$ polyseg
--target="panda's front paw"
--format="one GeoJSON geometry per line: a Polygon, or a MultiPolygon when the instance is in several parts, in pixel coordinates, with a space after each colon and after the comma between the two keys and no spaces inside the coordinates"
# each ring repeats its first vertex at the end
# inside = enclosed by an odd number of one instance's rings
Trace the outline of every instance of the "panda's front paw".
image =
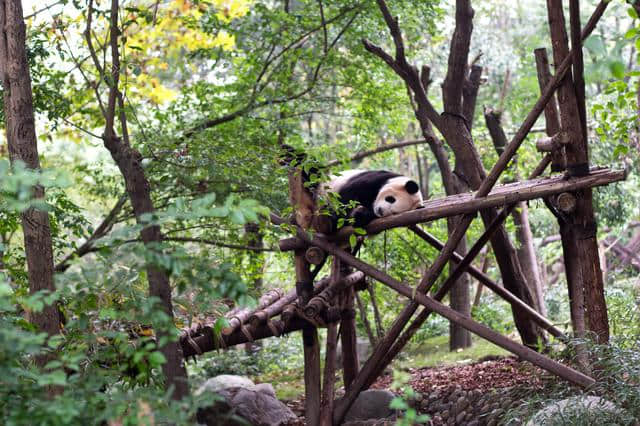
{"type": "Polygon", "coordinates": [[[360,207],[355,208],[350,215],[354,222],[353,225],[356,227],[361,228],[365,227],[376,217],[371,210],[362,206],[358,206],[360,207]]]}

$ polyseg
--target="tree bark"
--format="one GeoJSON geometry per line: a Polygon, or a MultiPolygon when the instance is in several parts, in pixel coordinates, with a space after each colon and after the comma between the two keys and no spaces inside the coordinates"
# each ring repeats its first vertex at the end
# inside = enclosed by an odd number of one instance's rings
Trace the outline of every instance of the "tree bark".
{"type": "MultiPolygon", "coordinates": [[[[462,89],[464,85],[465,74],[473,25],[472,21],[474,13],[469,0],[456,0],[456,26],[450,48],[448,69],[443,88],[444,112],[441,117],[441,131],[446,141],[455,153],[455,163],[454,174],[468,187],[475,190],[479,188],[486,176],[483,166],[472,139],[470,117],[464,117],[462,89]]],[[[509,290],[528,304],[533,305],[533,298],[528,288],[514,248],[505,229],[502,225],[491,238],[491,242],[505,286],[509,290]]],[[[540,329],[528,318],[517,311],[513,309],[514,321],[524,343],[535,348],[544,337],[540,329]]],[[[495,210],[484,210],[481,214],[485,226],[489,226],[497,214],[495,210]]]]}
{"type": "MultiPolygon", "coordinates": [[[[9,154],[12,165],[19,161],[23,162],[27,168],[34,170],[40,169],[37,145],[30,74],[27,61],[25,41],[26,33],[21,0],[0,0],[0,76],[3,85],[5,120],[9,154]]],[[[48,212],[31,208],[21,214],[27,265],[29,288],[31,295],[42,291],[55,292],[52,240],[48,212]]],[[[30,312],[29,319],[40,330],[51,336],[59,333],[61,317],[58,308],[55,304],[45,305],[41,312],[30,312]]],[[[37,185],[32,188],[32,196],[37,199],[44,199],[45,193],[43,186],[37,185]]],[[[43,365],[50,359],[46,356],[37,358],[39,365],[43,365]]]]}
{"type": "MultiPolygon", "coordinates": [[[[577,203],[574,212],[558,215],[562,239],[571,307],[572,321],[576,335],[581,338],[587,330],[593,333],[598,343],[608,343],[609,335],[608,320],[596,234],[597,225],[594,214],[591,188],[575,192],[577,203]]],[[[574,75],[578,78],[578,91],[570,73],[565,76],[558,90],[561,129],[569,134],[571,141],[566,147],[567,171],[570,176],[580,176],[589,171],[588,149],[586,135],[584,104],[584,83],[582,79],[582,54],[580,37],[579,18],[575,16],[577,3],[572,4],[572,30],[574,75]]],[[[552,39],[554,60],[556,65],[569,55],[568,39],[561,0],[547,0],[550,30],[552,39]]]]}
{"type": "MultiPolygon", "coordinates": [[[[137,221],[141,224],[141,216],[155,211],[151,196],[151,188],[142,166],[142,154],[130,145],[125,112],[123,96],[118,87],[120,72],[120,55],[118,45],[119,30],[118,25],[118,17],[119,5],[118,0],[112,0],[110,14],[110,42],[112,60],[111,71],[111,81],[105,118],[106,122],[103,141],[124,178],[127,192],[137,221]],[[122,132],[122,137],[118,136],[114,126],[116,115],[116,103],[122,132]]],[[[170,334],[163,326],[154,325],[158,341],[169,338],[167,343],[159,349],[166,359],[162,367],[166,382],[165,387],[173,390],[171,395],[173,399],[181,399],[189,394],[188,381],[181,348],[177,341],[171,341],[170,334]]],[[[173,324],[173,311],[170,281],[168,272],[156,265],[148,264],[146,267],[150,296],[159,298],[160,306],[173,324]]],[[[156,225],[144,227],[140,233],[142,241],[148,250],[156,250],[162,239],[160,227],[156,225]]]]}
{"type": "MultiPolygon", "coordinates": [[[[524,202],[519,202],[512,213],[512,217],[516,228],[516,236],[520,246],[516,250],[517,255],[531,293],[534,297],[534,307],[544,316],[546,316],[546,308],[543,295],[542,284],[533,242],[533,238],[528,219],[528,205],[524,202]]],[[[501,125],[501,111],[492,110],[486,107],[484,114],[487,126],[494,146],[499,156],[507,143],[506,136],[501,125]]],[[[520,180],[519,174],[515,172],[515,176],[516,181],[520,180]]]]}

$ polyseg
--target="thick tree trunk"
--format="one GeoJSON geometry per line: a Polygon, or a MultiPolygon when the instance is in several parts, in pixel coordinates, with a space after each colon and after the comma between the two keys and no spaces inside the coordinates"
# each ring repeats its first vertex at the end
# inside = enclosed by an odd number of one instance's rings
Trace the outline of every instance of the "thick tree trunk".
{"type": "MultiPolygon", "coordinates": [[[[457,178],[473,190],[477,190],[486,176],[481,160],[475,148],[470,130],[472,117],[467,117],[463,115],[468,109],[465,104],[470,101],[462,96],[466,74],[471,35],[473,27],[472,21],[474,13],[469,0],[456,0],[456,26],[451,43],[447,74],[443,86],[444,112],[441,116],[440,129],[447,143],[455,153],[455,162],[454,173],[457,178]]],[[[503,280],[505,287],[528,304],[533,306],[533,297],[528,288],[514,248],[505,229],[502,225],[491,238],[491,242],[503,280]]],[[[537,347],[539,342],[545,338],[542,332],[530,319],[519,310],[513,309],[514,321],[524,343],[531,347],[537,347]]],[[[497,214],[494,209],[480,212],[486,227],[494,220],[497,214]]]]}
{"type": "MultiPolygon", "coordinates": [[[[4,96],[4,106],[8,146],[11,163],[22,161],[29,169],[36,170],[40,168],[37,146],[30,75],[26,56],[25,37],[25,24],[23,18],[23,12],[20,0],[0,0],[0,76],[2,80],[4,96]]],[[[27,264],[29,287],[31,295],[43,290],[55,292],[52,241],[48,213],[31,207],[21,214],[27,264]]],[[[30,319],[40,330],[52,335],[59,333],[61,320],[58,307],[54,304],[45,306],[41,312],[30,312],[30,319]]],[[[33,186],[33,197],[44,199],[44,188],[40,186],[33,186]]],[[[47,356],[37,359],[42,364],[47,362],[47,356]]]]}
{"type": "MultiPolygon", "coordinates": [[[[130,145],[124,108],[124,98],[118,87],[120,72],[120,55],[118,45],[119,30],[118,25],[118,17],[119,5],[118,0],[112,0],[110,14],[110,42],[112,60],[111,71],[111,83],[105,117],[106,122],[103,141],[124,178],[126,190],[138,223],[141,216],[155,211],[151,197],[151,188],[142,166],[142,155],[130,145]],[[116,103],[118,108],[122,137],[117,136],[114,126],[116,114],[116,103]]],[[[181,399],[189,394],[187,375],[183,360],[182,351],[178,342],[169,340],[159,349],[166,359],[162,367],[166,382],[165,387],[173,389],[172,398],[181,399]]],[[[169,319],[169,323],[173,324],[173,313],[171,289],[168,272],[149,263],[146,267],[150,295],[159,299],[161,307],[169,319]]],[[[140,233],[142,241],[147,249],[155,251],[162,240],[160,226],[154,225],[145,227],[140,233]]],[[[166,325],[154,324],[156,338],[160,341],[169,338],[170,334],[166,329],[166,325]]]]}
{"type": "MultiPolygon", "coordinates": [[[[600,266],[596,233],[597,226],[593,209],[591,188],[575,192],[576,205],[572,212],[562,212],[558,217],[561,231],[574,330],[579,337],[587,331],[592,332],[599,343],[607,343],[609,338],[608,318],[604,293],[602,273],[600,266]]],[[[573,74],[576,81],[575,86],[571,74],[566,75],[558,89],[561,129],[569,134],[571,141],[566,147],[567,171],[570,176],[579,176],[589,172],[589,164],[584,103],[584,82],[582,78],[582,62],[579,15],[576,2],[572,1],[572,39],[574,46],[573,74]]],[[[549,23],[552,40],[554,61],[557,65],[569,54],[569,50],[562,4],[561,0],[547,0],[549,23]]]]}
{"type": "MultiPolygon", "coordinates": [[[[531,294],[534,295],[534,307],[544,316],[546,316],[546,307],[544,301],[541,279],[533,242],[533,238],[528,219],[528,205],[524,202],[520,202],[512,213],[512,217],[516,226],[516,236],[520,246],[516,250],[519,262],[528,284],[531,294]]],[[[487,126],[493,143],[499,156],[508,142],[501,125],[501,112],[487,108],[484,113],[487,126]]],[[[517,172],[515,172],[515,180],[521,180],[517,172]]]]}
{"type": "MultiPolygon", "coordinates": [[[[443,186],[447,195],[452,195],[463,192],[467,192],[468,188],[454,176],[450,166],[448,157],[442,142],[436,136],[431,123],[425,115],[418,109],[415,113],[423,134],[436,160],[440,173],[443,186]]],[[[451,308],[464,315],[470,316],[471,312],[469,282],[468,274],[463,274],[456,282],[449,295],[451,308]]],[[[471,333],[466,329],[450,321],[449,334],[450,334],[449,345],[451,351],[472,346],[471,333]]],[[[446,219],[449,235],[455,228],[458,217],[451,217],[446,219]]],[[[466,238],[462,238],[455,251],[464,255],[467,251],[466,238]]],[[[422,74],[423,85],[426,91],[429,85],[429,68],[425,67],[422,74]]],[[[474,102],[467,106],[468,113],[473,117],[474,102]]],[[[477,94],[477,84],[470,83],[466,89],[473,91],[474,85],[477,94]]],[[[451,271],[455,268],[455,263],[450,262],[449,267],[451,271]]],[[[476,72],[477,82],[479,81],[480,74],[476,72]]]]}

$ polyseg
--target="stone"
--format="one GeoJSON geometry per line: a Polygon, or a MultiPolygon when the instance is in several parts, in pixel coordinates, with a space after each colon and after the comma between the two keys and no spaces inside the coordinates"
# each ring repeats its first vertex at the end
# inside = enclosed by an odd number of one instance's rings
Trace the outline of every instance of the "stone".
{"type": "Polygon", "coordinates": [[[506,399],[501,403],[500,407],[504,410],[506,410],[511,406],[512,402],[511,400],[507,399],[506,399]]]}
{"type": "Polygon", "coordinates": [[[441,415],[442,419],[448,419],[449,415],[449,411],[447,410],[445,410],[441,412],[441,415]]]}
{"type": "Polygon", "coordinates": [[[455,420],[456,424],[462,424],[462,422],[466,416],[466,412],[462,411],[455,417],[455,420]]]}
{"type": "Polygon", "coordinates": [[[255,389],[256,384],[248,378],[243,376],[231,375],[219,375],[209,379],[194,393],[198,395],[205,391],[215,393],[221,390],[231,388],[238,388],[255,389]]]}
{"type": "Polygon", "coordinates": [[[220,398],[211,406],[197,410],[197,421],[208,426],[232,426],[249,424],[255,426],[277,426],[284,425],[297,420],[297,416],[284,404],[276,398],[271,384],[254,385],[249,379],[243,380],[236,380],[237,376],[225,376],[211,378],[196,391],[197,396],[209,392],[217,394],[220,398]]]}
{"type": "Polygon", "coordinates": [[[468,421],[467,426],[479,426],[479,421],[477,420],[473,420],[469,422],[468,421]]]}
{"type": "Polygon", "coordinates": [[[255,390],[262,393],[273,396],[275,399],[276,395],[275,391],[273,387],[270,383],[269,383],[261,383],[255,385],[255,390]]]}
{"type": "Polygon", "coordinates": [[[456,412],[460,412],[466,408],[469,404],[469,402],[466,396],[460,396],[456,402],[454,411],[456,412]]]}
{"type": "Polygon", "coordinates": [[[384,419],[394,415],[394,411],[389,406],[395,395],[387,390],[372,389],[361,392],[345,416],[345,422],[349,422],[358,420],[379,419],[384,419]]]}
{"type": "Polygon", "coordinates": [[[532,416],[525,426],[544,426],[554,424],[554,421],[561,416],[564,419],[573,419],[580,420],[580,424],[598,424],[602,423],[602,419],[610,419],[624,414],[620,408],[611,402],[596,396],[580,395],[574,397],[552,402],[541,409],[532,416]]]}

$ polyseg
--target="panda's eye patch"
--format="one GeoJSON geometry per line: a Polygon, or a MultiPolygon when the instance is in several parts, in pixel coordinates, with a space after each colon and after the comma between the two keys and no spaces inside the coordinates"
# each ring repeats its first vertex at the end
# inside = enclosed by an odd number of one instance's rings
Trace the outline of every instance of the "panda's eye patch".
{"type": "Polygon", "coordinates": [[[390,203],[390,204],[395,202],[396,201],[395,197],[391,196],[387,196],[385,199],[386,202],[390,203]]]}

